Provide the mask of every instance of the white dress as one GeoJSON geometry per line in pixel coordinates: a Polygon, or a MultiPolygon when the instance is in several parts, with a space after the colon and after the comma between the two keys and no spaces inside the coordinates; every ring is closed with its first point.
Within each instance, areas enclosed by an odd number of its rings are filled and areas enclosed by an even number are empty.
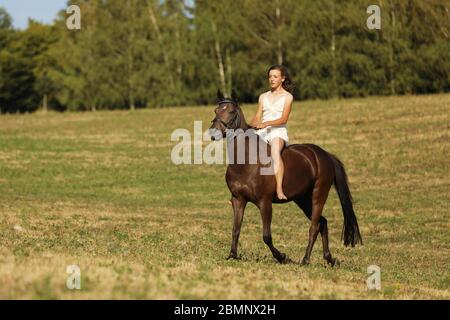
{"type": "MultiPolygon", "coordinates": [[[[267,97],[268,93],[263,94],[263,111],[262,122],[271,121],[281,118],[284,109],[287,93],[279,97],[273,102],[271,103],[267,97]]],[[[283,139],[287,147],[289,141],[287,131],[286,125],[281,125],[279,126],[270,126],[263,129],[256,130],[256,133],[264,140],[268,143],[271,143],[272,140],[277,137],[283,139]]]]}

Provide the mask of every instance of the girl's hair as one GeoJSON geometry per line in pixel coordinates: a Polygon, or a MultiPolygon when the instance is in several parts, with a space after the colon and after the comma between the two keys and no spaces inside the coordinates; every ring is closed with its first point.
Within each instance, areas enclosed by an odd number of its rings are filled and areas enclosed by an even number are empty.
{"type": "Polygon", "coordinates": [[[295,89],[295,85],[290,77],[288,69],[285,66],[281,65],[274,65],[270,67],[267,73],[267,76],[269,76],[271,70],[278,70],[281,72],[281,76],[285,78],[285,79],[282,84],[282,87],[286,90],[292,94],[293,94],[295,89]]]}

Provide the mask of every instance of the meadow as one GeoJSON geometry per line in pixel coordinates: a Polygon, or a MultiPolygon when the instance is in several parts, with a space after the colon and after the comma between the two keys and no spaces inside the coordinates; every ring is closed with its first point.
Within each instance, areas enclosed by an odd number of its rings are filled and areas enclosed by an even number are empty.
{"type": "MultiPolygon", "coordinates": [[[[193,132],[194,121],[203,121],[203,131],[208,127],[213,116],[213,105],[129,111],[105,111],[78,113],[42,113],[0,116],[0,298],[5,299],[450,299],[450,221],[449,202],[450,180],[450,94],[436,95],[363,98],[359,99],[295,102],[288,125],[291,143],[314,143],[336,155],[345,163],[364,245],[346,249],[340,240],[343,218],[336,192],[332,190],[323,211],[329,225],[331,253],[342,262],[339,268],[328,267],[323,260],[320,238],[315,244],[310,266],[302,267],[297,263],[281,265],[276,262],[262,240],[262,227],[258,210],[252,203],[247,206],[240,238],[241,260],[227,261],[231,241],[232,211],[228,201],[230,197],[224,178],[226,165],[173,165],[170,157],[173,146],[170,136],[176,128],[185,128],[193,132]],[[81,290],[70,290],[66,287],[67,265],[78,265],[81,271],[81,290]],[[370,264],[381,268],[381,290],[369,291],[366,284],[370,264]]],[[[274,244],[296,262],[303,256],[307,243],[309,221],[293,202],[285,205],[275,205],[272,227],[274,244]]],[[[256,105],[244,104],[242,107],[249,121],[256,110],[256,105]]]]}

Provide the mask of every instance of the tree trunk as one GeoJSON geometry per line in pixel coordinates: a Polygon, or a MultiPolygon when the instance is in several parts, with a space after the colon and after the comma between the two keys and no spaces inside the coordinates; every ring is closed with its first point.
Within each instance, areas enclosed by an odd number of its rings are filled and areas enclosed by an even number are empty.
{"type": "MultiPolygon", "coordinates": [[[[388,10],[391,21],[389,29],[386,33],[386,38],[389,48],[389,53],[387,69],[389,81],[389,90],[391,95],[396,95],[395,80],[395,74],[394,70],[395,66],[394,45],[395,29],[396,25],[394,8],[392,3],[389,1],[387,1],[387,6],[386,10],[388,10]]],[[[385,10],[384,1],[380,1],[380,5],[381,11],[385,10]]],[[[384,37],[384,32],[383,35],[384,37]]]]}
{"type": "MultiPolygon", "coordinates": [[[[128,68],[128,91],[129,109],[133,111],[135,110],[134,86],[132,78],[133,78],[134,67],[133,48],[132,49],[133,44],[131,43],[130,43],[127,50],[128,68]]],[[[130,36],[131,42],[133,41],[133,35],[130,36]]]]}
{"type": "Polygon", "coordinates": [[[133,83],[134,63],[134,52],[133,47],[135,44],[135,32],[134,25],[136,17],[135,16],[135,9],[132,3],[133,0],[128,0],[127,3],[128,16],[128,20],[129,33],[127,50],[128,74],[128,95],[129,109],[134,112],[135,108],[134,85],[133,83]]]}
{"type": "Polygon", "coordinates": [[[336,19],[335,14],[336,16],[335,0],[332,0],[332,20],[331,18],[332,26],[331,45],[332,63],[332,97],[335,98],[338,96],[337,80],[337,76],[336,55],[336,46],[335,25],[336,19]]]}
{"type": "Polygon", "coordinates": [[[215,49],[218,65],[219,78],[222,92],[227,96],[231,96],[227,89],[226,83],[224,66],[223,61],[221,50],[220,43],[217,32],[217,28],[215,22],[211,20],[211,25],[214,36],[214,41],[215,49]]]}
{"type": "Polygon", "coordinates": [[[161,33],[158,22],[157,21],[156,16],[150,4],[148,7],[148,11],[151,22],[155,30],[157,37],[159,45],[160,45],[167,73],[170,87],[173,91],[175,88],[174,83],[174,79],[171,71],[170,64],[170,60],[167,54],[168,50],[165,48],[161,33]]]}
{"type": "Polygon", "coordinates": [[[282,43],[281,37],[282,35],[282,25],[281,16],[280,1],[278,0],[276,2],[276,10],[277,30],[277,56],[278,64],[282,65],[283,63],[282,43]]]}
{"type": "Polygon", "coordinates": [[[391,77],[390,86],[391,94],[394,95],[396,94],[395,81],[395,70],[394,72],[395,64],[394,50],[393,43],[393,39],[396,35],[395,29],[396,27],[396,19],[395,14],[394,7],[391,2],[390,4],[391,8],[390,9],[392,24],[392,31],[389,38],[390,38],[390,58],[389,56],[390,62],[389,61],[390,67],[390,79],[391,77]]]}
{"type": "Polygon", "coordinates": [[[230,50],[228,47],[226,50],[226,58],[227,74],[227,78],[228,92],[230,95],[233,89],[232,82],[232,70],[231,55],[230,50]]]}
{"type": "Polygon", "coordinates": [[[45,113],[47,113],[48,109],[48,96],[49,95],[45,94],[43,96],[43,107],[42,111],[45,113]]]}
{"type": "MultiPolygon", "coordinates": [[[[177,44],[177,57],[176,62],[177,68],[176,66],[177,74],[177,82],[181,81],[182,77],[183,70],[183,66],[181,62],[182,52],[181,43],[181,39],[179,27],[177,24],[175,27],[175,36],[177,44]]],[[[178,19],[178,13],[176,16],[176,19],[178,19]]]]}

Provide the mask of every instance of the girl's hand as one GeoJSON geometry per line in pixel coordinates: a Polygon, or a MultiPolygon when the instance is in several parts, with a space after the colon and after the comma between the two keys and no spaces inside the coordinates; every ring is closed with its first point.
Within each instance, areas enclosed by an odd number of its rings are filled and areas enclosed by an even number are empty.
{"type": "Polygon", "coordinates": [[[257,124],[256,128],[259,129],[263,129],[267,127],[267,125],[265,123],[261,122],[257,124]]]}

